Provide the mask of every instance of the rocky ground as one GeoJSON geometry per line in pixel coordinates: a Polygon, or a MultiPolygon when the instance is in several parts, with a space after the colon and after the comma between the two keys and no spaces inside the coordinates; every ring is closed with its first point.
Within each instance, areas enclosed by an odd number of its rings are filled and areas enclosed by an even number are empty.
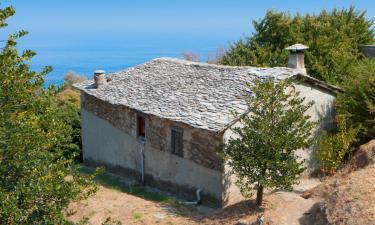
{"type": "Polygon", "coordinates": [[[333,176],[328,178],[318,186],[304,193],[303,197],[318,201],[321,207],[324,211],[327,219],[330,224],[346,224],[371,225],[375,224],[375,166],[374,162],[375,150],[375,140],[361,146],[349,164],[341,171],[333,176]]]}

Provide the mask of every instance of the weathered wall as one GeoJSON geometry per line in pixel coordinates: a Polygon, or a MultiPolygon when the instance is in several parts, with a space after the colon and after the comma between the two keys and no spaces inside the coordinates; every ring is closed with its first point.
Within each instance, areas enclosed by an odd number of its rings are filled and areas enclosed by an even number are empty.
{"type": "MultiPolygon", "coordinates": [[[[320,121],[313,134],[315,138],[318,138],[322,130],[326,130],[332,128],[335,114],[334,101],[335,103],[335,95],[325,90],[311,86],[310,84],[301,84],[295,85],[297,91],[299,91],[301,96],[306,98],[305,102],[314,101],[314,104],[306,113],[311,116],[312,121],[320,121]]],[[[308,174],[316,170],[318,167],[315,151],[317,150],[317,146],[313,146],[306,149],[302,149],[297,151],[297,155],[306,160],[307,174],[308,174]]]]}
{"type": "Polygon", "coordinates": [[[374,58],[375,56],[375,44],[371,45],[361,45],[360,47],[362,52],[366,57],[370,58],[374,58]]]}
{"type": "MultiPolygon", "coordinates": [[[[299,91],[301,97],[306,97],[305,102],[314,101],[314,105],[305,113],[309,115],[313,121],[321,121],[313,133],[314,137],[318,137],[321,131],[325,129],[329,129],[332,125],[333,120],[335,112],[334,111],[334,107],[335,95],[329,92],[322,89],[311,86],[312,85],[301,83],[303,84],[294,84],[295,91],[299,91]]],[[[225,204],[232,204],[239,201],[243,199],[238,188],[235,184],[236,178],[235,176],[231,174],[231,168],[226,165],[224,170],[225,170],[223,177],[223,185],[225,190],[223,194],[223,199],[225,199],[225,204]]],[[[311,148],[297,150],[296,154],[301,158],[306,160],[307,171],[303,174],[307,175],[317,169],[317,160],[315,157],[316,146],[312,146],[311,148]]],[[[224,133],[223,137],[224,143],[227,143],[230,138],[236,138],[237,136],[231,129],[227,129],[224,133]]],[[[238,121],[230,127],[234,127],[243,126],[238,121]]]]}
{"type": "MultiPolygon", "coordinates": [[[[146,120],[145,163],[146,183],[195,199],[195,191],[198,187],[203,190],[203,200],[207,200],[220,206],[223,189],[222,182],[222,161],[216,153],[222,142],[222,136],[216,133],[191,127],[184,124],[179,124],[150,115],[144,115],[146,120]],[[171,154],[171,126],[183,127],[183,144],[184,158],[171,154]]],[[[116,106],[82,93],[82,105],[81,109],[82,125],[83,152],[84,162],[95,165],[104,165],[111,170],[128,175],[140,176],[141,166],[140,141],[137,137],[136,130],[136,122],[137,112],[122,106],[116,106]]]]}

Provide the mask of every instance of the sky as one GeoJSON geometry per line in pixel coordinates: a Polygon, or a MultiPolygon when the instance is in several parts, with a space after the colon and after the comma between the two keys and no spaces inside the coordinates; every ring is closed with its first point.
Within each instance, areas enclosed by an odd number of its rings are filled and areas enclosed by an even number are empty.
{"type": "Polygon", "coordinates": [[[181,32],[185,34],[225,35],[230,36],[227,32],[232,32],[236,35],[249,32],[251,28],[251,20],[258,19],[262,17],[268,9],[284,11],[307,13],[316,13],[323,9],[341,8],[353,5],[362,10],[367,10],[369,17],[375,17],[375,0],[358,0],[354,1],[336,0],[331,1],[325,0],[264,0],[260,1],[242,0],[179,0],[131,0],[58,0],[2,0],[4,5],[12,4],[17,8],[17,14],[14,19],[14,24],[20,28],[26,28],[30,31],[34,31],[42,34],[50,32],[86,32],[90,33],[131,31],[143,33],[149,32],[168,33],[181,32]]]}
{"type": "Polygon", "coordinates": [[[281,11],[287,11],[292,14],[301,13],[318,13],[320,10],[353,6],[360,10],[366,10],[369,18],[375,18],[375,0],[358,0],[354,1],[342,0],[264,0],[260,1],[242,0],[147,0],[0,0],[0,7],[12,5],[16,8],[17,14],[8,21],[9,27],[0,32],[0,40],[7,34],[22,29],[29,31],[29,35],[20,41],[20,47],[34,49],[39,54],[32,63],[38,68],[42,65],[53,65],[56,74],[66,73],[70,69],[86,74],[99,67],[112,71],[137,64],[155,57],[167,56],[178,57],[184,51],[191,51],[200,53],[205,57],[220,46],[227,47],[229,43],[249,35],[253,32],[251,21],[261,19],[269,9],[281,11]]]}

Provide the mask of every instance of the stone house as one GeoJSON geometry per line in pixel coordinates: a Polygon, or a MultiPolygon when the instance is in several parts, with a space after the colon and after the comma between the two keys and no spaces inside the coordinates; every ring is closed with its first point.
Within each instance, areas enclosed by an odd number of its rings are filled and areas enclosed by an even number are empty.
{"type": "Polygon", "coordinates": [[[361,45],[359,46],[364,56],[370,58],[375,58],[375,44],[370,44],[372,45],[361,45]]]}
{"type": "MultiPolygon", "coordinates": [[[[304,46],[296,45],[288,49],[291,53],[289,67],[265,68],[225,66],[194,62],[170,58],[159,58],[126,70],[108,75],[101,71],[96,72],[93,80],[89,80],[75,85],[81,92],[81,109],[83,152],[84,163],[88,165],[101,166],[125,176],[133,176],[139,178],[141,182],[194,200],[198,189],[203,203],[212,203],[218,206],[226,206],[238,192],[232,181],[236,178],[230,175],[229,169],[225,167],[225,163],[217,153],[231,135],[231,127],[236,125],[238,118],[234,118],[232,112],[245,113],[247,109],[244,98],[250,91],[246,84],[257,78],[274,77],[277,81],[296,76],[301,81],[293,85],[290,91],[300,91],[307,101],[314,100],[315,104],[308,113],[316,120],[332,116],[331,107],[338,89],[313,78],[305,74],[303,55],[304,46]]],[[[312,162],[312,149],[302,149],[299,154],[312,162]]],[[[323,119],[322,126],[326,126],[323,119]]]]}

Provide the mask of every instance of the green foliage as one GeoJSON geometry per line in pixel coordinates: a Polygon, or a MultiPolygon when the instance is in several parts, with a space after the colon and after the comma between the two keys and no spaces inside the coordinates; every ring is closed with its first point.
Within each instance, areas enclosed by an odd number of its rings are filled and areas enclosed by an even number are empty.
{"type": "Polygon", "coordinates": [[[234,133],[234,137],[229,140],[224,150],[224,155],[236,175],[238,179],[237,183],[243,195],[247,197],[252,196],[252,190],[257,189],[259,194],[262,194],[262,188],[281,188],[290,189],[303,170],[303,161],[298,159],[294,152],[298,149],[308,147],[312,144],[311,134],[311,130],[316,123],[310,122],[310,116],[303,114],[312,106],[312,102],[304,103],[304,98],[300,97],[298,92],[294,94],[290,93],[286,93],[286,89],[291,85],[291,81],[287,80],[275,83],[273,79],[260,80],[260,79],[255,81],[254,85],[250,87],[253,94],[249,95],[247,99],[247,105],[249,110],[248,114],[241,115],[239,122],[244,126],[239,126],[232,129],[234,133]]]}
{"type": "MultiPolygon", "coordinates": [[[[177,201],[167,196],[160,193],[148,190],[143,186],[126,184],[120,177],[114,176],[111,174],[105,173],[101,173],[95,177],[95,181],[102,186],[117,190],[121,192],[130,194],[144,199],[156,202],[167,204],[177,208],[181,206],[177,201]]],[[[81,167],[80,172],[86,174],[92,174],[92,169],[85,167],[81,167]]]]}
{"type": "Polygon", "coordinates": [[[134,212],[132,216],[133,216],[133,219],[139,220],[143,218],[143,214],[139,212],[134,212]]]}
{"type": "Polygon", "coordinates": [[[78,90],[74,89],[72,85],[75,83],[83,81],[87,79],[73,72],[68,72],[64,77],[64,84],[58,88],[57,92],[55,95],[60,109],[56,116],[62,120],[72,128],[72,144],[70,149],[67,149],[67,154],[76,154],[76,161],[81,162],[83,161],[82,152],[81,128],[80,113],[80,93],[78,90]]]}
{"type": "Polygon", "coordinates": [[[346,119],[343,118],[339,120],[338,127],[338,131],[332,134],[327,133],[323,133],[319,142],[319,146],[318,157],[322,171],[332,174],[335,172],[338,167],[344,160],[344,158],[348,153],[350,146],[355,139],[358,133],[359,128],[348,128],[347,125],[346,119]]]}
{"type": "Polygon", "coordinates": [[[86,78],[79,75],[79,74],[69,71],[64,77],[64,84],[60,87],[58,92],[56,96],[57,96],[57,99],[61,105],[71,104],[79,108],[80,104],[80,93],[78,90],[74,89],[72,85],[76,83],[82,82],[86,80],[86,78]]]}
{"type": "Polygon", "coordinates": [[[375,136],[375,59],[367,59],[353,65],[349,70],[349,75],[346,81],[343,85],[344,92],[337,96],[337,111],[338,115],[345,117],[348,123],[353,127],[361,127],[359,138],[361,143],[367,142],[375,136]]]}
{"type": "Polygon", "coordinates": [[[256,32],[252,36],[239,41],[233,44],[222,58],[220,63],[230,65],[273,66],[286,66],[288,56],[288,52],[284,50],[286,47],[296,43],[303,43],[311,48],[305,54],[307,71],[310,75],[321,80],[335,84],[340,84],[347,73],[348,68],[353,62],[362,57],[358,47],[359,44],[370,44],[374,42],[374,33],[372,29],[373,21],[366,18],[365,12],[357,11],[353,6],[347,9],[327,11],[323,10],[317,15],[311,15],[309,14],[292,16],[288,13],[272,11],[268,11],[263,19],[252,22],[256,32]]]}
{"type": "Polygon", "coordinates": [[[81,162],[83,161],[82,154],[82,146],[81,131],[80,108],[73,104],[65,104],[61,105],[59,102],[58,109],[58,110],[55,115],[57,119],[61,121],[68,126],[70,130],[71,130],[70,135],[71,142],[69,146],[67,146],[65,150],[66,156],[75,158],[77,162],[81,162]]]}
{"type": "MultiPolygon", "coordinates": [[[[52,69],[48,66],[40,73],[31,71],[28,62],[36,54],[30,50],[26,50],[19,56],[16,44],[16,39],[28,34],[24,30],[9,37],[2,47],[0,54],[0,69],[1,73],[0,80],[0,220],[2,224],[68,224],[64,217],[62,210],[66,208],[71,201],[82,199],[93,193],[96,189],[91,177],[79,174],[73,161],[74,154],[71,154],[71,149],[75,148],[72,142],[72,135],[73,129],[61,115],[63,110],[56,101],[55,96],[56,90],[52,87],[44,89],[44,76],[52,69]]],[[[0,9],[0,26],[4,26],[7,18],[13,15],[15,11],[12,7],[0,9]]]]}

